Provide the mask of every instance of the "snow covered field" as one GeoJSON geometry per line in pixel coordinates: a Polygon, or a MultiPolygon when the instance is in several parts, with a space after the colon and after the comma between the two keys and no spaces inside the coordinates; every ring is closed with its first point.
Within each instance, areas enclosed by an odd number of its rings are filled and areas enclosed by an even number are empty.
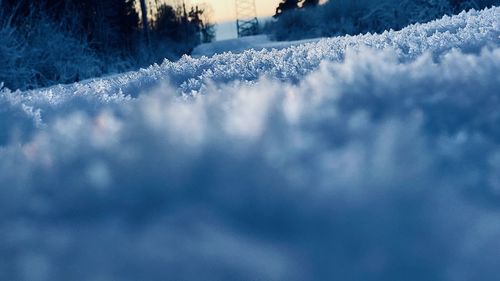
{"type": "Polygon", "coordinates": [[[18,281],[65,280],[88,281],[149,280],[497,280],[500,275],[500,17],[500,7],[479,12],[474,11],[393,32],[327,39],[279,50],[246,51],[240,54],[229,53],[195,59],[189,57],[117,76],[27,92],[0,90],[0,280],[18,281]]]}
{"type": "Polygon", "coordinates": [[[257,51],[264,50],[282,49],[297,45],[300,45],[308,43],[315,43],[321,39],[309,39],[294,41],[271,41],[267,35],[257,35],[255,36],[249,36],[241,38],[223,40],[199,45],[192,51],[192,56],[198,58],[202,56],[212,56],[216,54],[221,54],[229,52],[233,53],[241,53],[249,49],[253,49],[257,51]]]}

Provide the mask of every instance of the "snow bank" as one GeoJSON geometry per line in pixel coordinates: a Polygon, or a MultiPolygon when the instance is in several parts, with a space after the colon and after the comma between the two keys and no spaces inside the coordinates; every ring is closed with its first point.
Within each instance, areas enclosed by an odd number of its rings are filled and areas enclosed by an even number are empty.
{"type": "Polygon", "coordinates": [[[485,46],[499,46],[499,32],[498,7],[481,12],[473,11],[431,22],[426,24],[409,26],[401,31],[389,31],[379,35],[370,34],[326,39],[313,43],[277,50],[249,50],[241,54],[226,53],[210,57],[204,57],[196,59],[186,56],[177,62],[166,61],[161,65],[155,65],[143,70],[109,78],[90,81],[63,86],[58,86],[36,91],[36,95],[51,96],[54,91],[60,96],[65,95],[71,96],[75,93],[89,96],[106,94],[111,95],[121,94],[133,96],[166,82],[170,83],[178,93],[191,94],[199,92],[210,81],[222,84],[237,81],[255,81],[264,75],[287,82],[297,82],[306,75],[316,70],[322,62],[329,61],[337,62],[342,60],[348,48],[357,49],[366,46],[375,49],[392,49],[396,51],[398,59],[403,62],[414,59],[426,52],[432,54],[435,59],[455,48],[471,53],[477,53],[485,46]]]}
{"type": "Polygon", "coordinates": [[[0,280],[392,280],[496,280],[500,273],[500,221],[500,109],[500,8],[494,8],[407,28],[400,32],[337,38],[282,50],[226,54],[208,58],[182,60],[111,78],[29,92],[0,92],[0,280]]]}
{"type": "Polygon", "coordinates": [[[202,56],[212,56],[216,54],[221,54],[229,52],[234,53],[240,53],[250,49],[257,51],[263,50],[282,49],[287,47],[309,43],[313,43],[318,41],[321,39],[311,39],[294,41],[282,42],[271,41],[267,35],[257,35],[255,36],[249,36],[241,38],[224,40],[201,44],[193,49],[192,56],[198,58],[202,56]]]}

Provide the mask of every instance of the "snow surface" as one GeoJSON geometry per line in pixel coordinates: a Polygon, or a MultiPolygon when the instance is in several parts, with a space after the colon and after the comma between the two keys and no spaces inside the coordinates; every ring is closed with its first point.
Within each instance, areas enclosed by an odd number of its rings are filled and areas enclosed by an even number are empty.
{"type": "Polygon", "coordinates": [[[245,51],[195,59],[190,57],[109,78],[27,92],[0,91],[0,280],[24,281],[53,280],[361,280],[496,280],[500,274],[500,127],[500,7],[478,12],[474,11],[385,34],[339,37],[279,50],[245,51]]]}
{"type": "Polygon", "coordinates": [[[320,39],[310,39],[293,41],[285,42],[271,41],[267,35],[257,35],[255,36],[249,36],[241,38],[223,40],[199,45],[193,50],[192,55],[193,57],[210,56],[217,54],[221,54],[229,52],[234,53],[241,53],[249,49],[252,49],[258,51],[265,49],[267,50],[288,48],[288,47],[301,44],[317,42],[320,39]]]}

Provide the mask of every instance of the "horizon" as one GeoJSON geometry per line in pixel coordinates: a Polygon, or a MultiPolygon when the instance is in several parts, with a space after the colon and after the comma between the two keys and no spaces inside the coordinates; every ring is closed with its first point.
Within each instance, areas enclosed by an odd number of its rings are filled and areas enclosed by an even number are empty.
{"type": "MultiPolygon", "coordinates": [[[[156,3],[157,6],[162,3],[166,3],[170,5],[181,5],[185,3],[187,7],[197,5],[208,4],[211,8],[209,12],[212,16],[210,17],[216,26],[216,36],[215,41],[233,39],[237,38],[236,17],[236,0],[167,0],[155,1],[149,0],[149,4],[156,3]]],[[[274,15],[279,4],[283,0],[255,0],[256,11],[256,15],[259,20],[262,21],[274,15]]],[[[324,3],[328,0],[320,0],[320,3],[324,3]]],[[[138,7],[140,13],[140,8],[138,7]]]]}
{"type": "MultiPolygon", "coordinates": [[[[236,20],[236,0],[190,0],[191,4],[193,5],[205,3],[211,5],[215,14],[213,19],[215,23],[222,23],[236,20]]],[[[255,0],[256,9],[257,17],[266,17],[271,16],[275,13],[275,9],[282,0],[255,0]]]]}
{"type": "MultiPolygon", "coordinates": [[[[213,20],[216,25],[216,36],[215,40],[218,41],[238,38],[237,37],[236,18],[236,0],[187,0],[191,5],[202,4],[210,4],[213,10],[213,20]]],[[[274,15],[279,4],[283,0],[255,0],[256,10],[257,16],[260,21],[262,21],[274,15]]],[[[325,3],[327,0],[320,0],[320,3],[325,3]]]]}
{"type": "MultiPolygon", "coordinates": [[[[220,41],[238,38],[237,34],[236,19],[235,19],[227,21],[218,23],[216,23],[216,28],[215,26],[216,32],[216,36],[215,41],[220,41]]],[[[258,17],[260,23],[264,22],[266,20],[271,18],[270,16],[268,17],[258,17]]]]}
{"type": "MultiPolygon", "coordinates": [[[[236,21],[236,0],[167,0],[155,1],[149,0],[147,5],[159,5],[162,3],[175,6],[185,3],[187,7],[197,5],[208,4],[211,8],[209,12],[212,14],[211,19],[216,26],[216,41],[231,39],[237,38],[236,21]]],[[[273,16],[279,4],[282,0],[255,0],[256,10],[257,17],[261,20],[273,16]]],[[[138,12],[140,13],[139,1],[136,2],[138,12]]]]}
{"type": "MultiPolygon", "coordinates": [[[[192,0],[191,3],[193,5],[205,3],[210,4],[213,9],[213,20],[216,25],[216,41],[219,41],[237,38],[236,19],[236,4],[235,0],[192,0]]],[[[255,0],[257,16],[260,19],[264,19],[274,15],[276,8],[282,0],[255,0]]]]}

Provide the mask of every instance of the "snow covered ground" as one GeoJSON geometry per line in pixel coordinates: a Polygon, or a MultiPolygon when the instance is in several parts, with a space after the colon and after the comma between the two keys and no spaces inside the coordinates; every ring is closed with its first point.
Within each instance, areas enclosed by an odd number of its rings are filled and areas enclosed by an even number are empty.
{"type": "Polygon", "coordinates": [[[270,40],[267,35],[258,35],[254,36],[250,36],[236,39],[228,39],[199,45],[193,50],[192,55],[193,57],[210,56],[217,54],[221,54],[229,52],[234,53],[241,53],[249,49],[259,51],[264,49],[268,50],[289,48],[287,47],[298,45],[317,42],[320,39],[310,39],[286,42],[274,41],[270,40]]]}
{"type": "Polygon", "coordinates": [[[59,280],[413,280],[496,280],[500,274],[500,81],[500,7],[479,12],[474,11],[393,32],[334,38],[278,50],[249,50],[237,55],[229,53],[196,59],[189,57],[117,76],[27,92],[0,91],[0,280],[24,281],[59,280]]]}

